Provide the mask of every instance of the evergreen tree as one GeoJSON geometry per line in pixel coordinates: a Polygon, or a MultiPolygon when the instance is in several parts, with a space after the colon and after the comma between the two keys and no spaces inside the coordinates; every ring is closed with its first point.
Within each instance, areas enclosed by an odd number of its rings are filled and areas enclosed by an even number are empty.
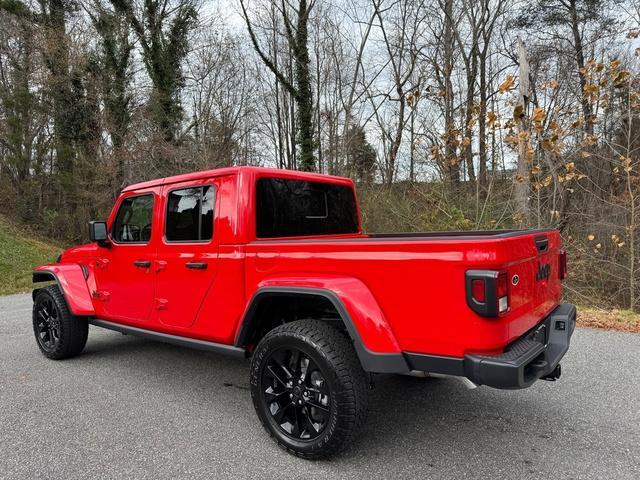
{"type": "Polygon", "coordinates": [[[139,42],[142,52],[144,64],[153,86],[153,90],[149,107],[153,121],[165,141],[177,144],[183,113],[180,97],[180,92],[184,85],[184,78],[182,70],[182,64],[189,50],[188,35],[196,27],[198,16],[195,0],[180,0],[175,7],[167,8],[167,1],[155,0],[147,0],[143,2],[134,0],[110,0],[116,11],[127,18],[139,42]]]}

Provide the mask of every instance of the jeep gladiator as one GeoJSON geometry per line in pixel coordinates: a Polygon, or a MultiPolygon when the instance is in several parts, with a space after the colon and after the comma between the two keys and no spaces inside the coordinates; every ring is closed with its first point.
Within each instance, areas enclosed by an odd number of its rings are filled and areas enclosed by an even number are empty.
{"type": "Polygon", "coordinates": [[[508,389],[527,388],[539,379],[554,380],[560,376],[560,363],[575,327],[575,306],[561,302],[561,282],[567,271],[567,259],[557,230],[491,231],[402,234],[366,234],[362,230],[354,183],[346,178],[266,168],[236,167],[180,175],[131,185],[123,190],[106,222],[90,222],[90,243],[65,250],[55,263],[36,267],[33,282],[54,281],[51,285],[34,290],[33,327],[38,346],[46,357],[59,360],[79,354],[85,346],[89,325],[199,349],[250,358],[250,387],[255,410],[265,429],[283,449],[306,459],[332,455],[353,439],[367,412],[367,391],[373,373],[425,373],[464,377],[477,385],[508,389]]]}

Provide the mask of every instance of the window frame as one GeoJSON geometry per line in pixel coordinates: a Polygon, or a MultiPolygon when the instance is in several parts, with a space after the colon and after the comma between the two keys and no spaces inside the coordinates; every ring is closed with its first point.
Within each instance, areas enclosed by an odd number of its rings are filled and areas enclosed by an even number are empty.
{"type": "MultiPolygon", "coordinates": [[[[180,186],[166,191],[164,195],[165,203],[163,222],[163,241],[167,244],[197,244],[204,245],[212,243],[215,237],[215,227],[217,198],[217,189],[215,183],[202,183],[204,184],[186,185],[180,186]],[[182,190],[195,189],[199,188],[201,191],[201,198],[199,220],[201,223],[202,211],[202,194],[205,187],[212,187],[214,195],[212,211],[213,209],[212,230],[211,239],[205,240],[170,240],[167,238],[167,234],[169,202],[169,197],[171,193],[182,190]]],[[[199,224],[199,233],[202,233],[201,229],[199,224]]]]}
{"type": "Polygon", "coordinates": [[[131,245],[146,245],[150,244],[153,238],[156,204],[156,194],[153,192],[145,192],[143,193],[135,194],[122,197],[114,216],[112,224],[109,229],[109,238],[112,243],[122,246],[131,245]],[[152,197],[151,220],[151,234],[148,241],[123,242],[115,240],[114,230],[117,223],[118,216],[125,201],[143,197],[152,197]]]}

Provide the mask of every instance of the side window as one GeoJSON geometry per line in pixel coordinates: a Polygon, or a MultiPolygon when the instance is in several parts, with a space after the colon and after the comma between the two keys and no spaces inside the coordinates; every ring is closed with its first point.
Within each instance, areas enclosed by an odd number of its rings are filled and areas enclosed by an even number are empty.
{"type": "Polygon", "coordinates": [[[215,191],[213,186],[202,186],[170,191],[167,200],[168,204],[166,216],[166,240],[173,242],[204,241],[211,240],[213,235],[213,215],[215,191]]]}
{"type": "Polygon", "coordinates": [[[146,243],[151,239],[153,212],[154,198],[152,194],[130,197],[123,200],[120,206],[113,225],[111,234],[114,241],[118,243],[146,243]]]}

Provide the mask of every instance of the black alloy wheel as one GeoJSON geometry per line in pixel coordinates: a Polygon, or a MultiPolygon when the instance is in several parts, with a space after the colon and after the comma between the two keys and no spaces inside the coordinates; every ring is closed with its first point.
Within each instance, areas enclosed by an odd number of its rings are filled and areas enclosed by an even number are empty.
{"type": "Polygon", "coordinates": [[[35,310],[34,327],[37,340],[41,348],[48,352],[53,352],[60,341],[60,314],[53,300],[50,296],[41,296],[36,303],[35,310]]]}
{"type": "Polygon", "coordinates": [[[330,393],[325,377],[317,365],[309,356],[299,349],[294,347],[289,347],[272,352],[262,373],[263,401],[268,407],[273,422],[287,435],[299,440],[307,440],[317,438],[327,425],[331,414],[330,393]]]}

